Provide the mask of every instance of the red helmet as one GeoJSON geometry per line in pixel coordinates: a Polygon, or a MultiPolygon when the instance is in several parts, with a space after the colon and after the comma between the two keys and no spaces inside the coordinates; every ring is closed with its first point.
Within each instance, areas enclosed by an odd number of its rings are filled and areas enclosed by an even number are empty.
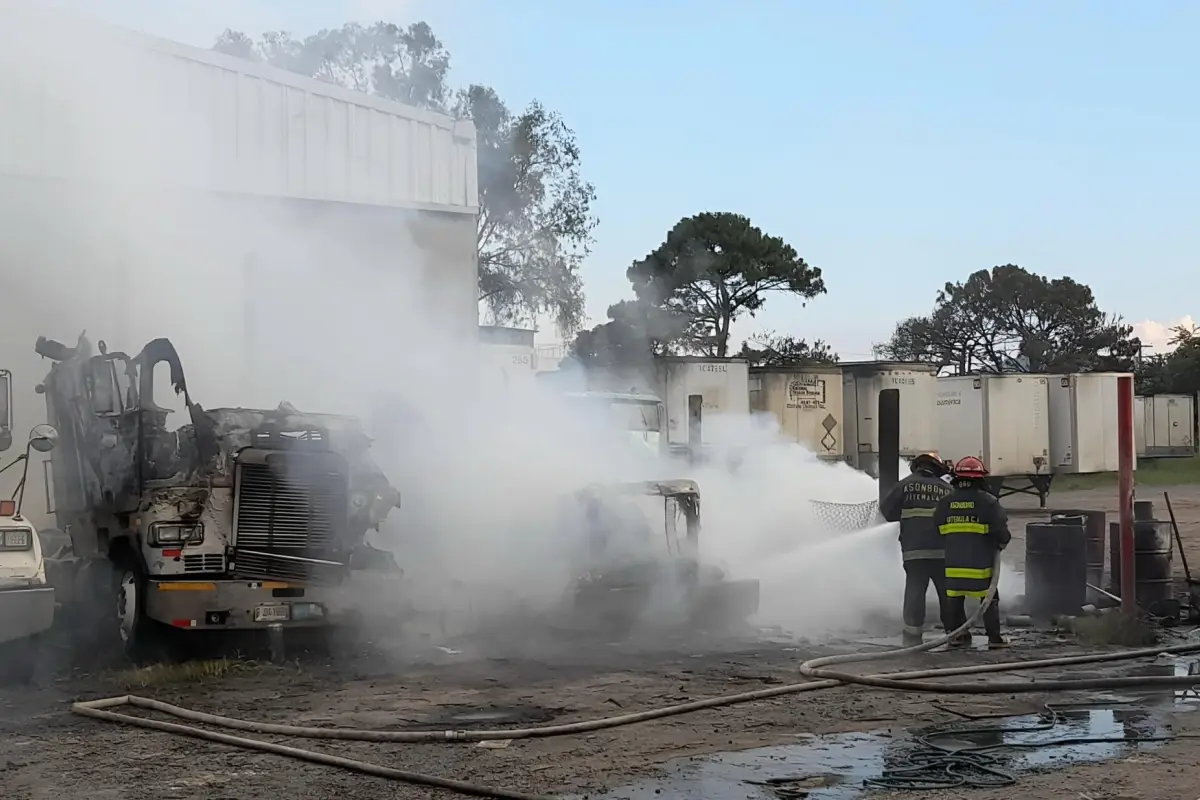
{"type": "Polygon", "coordinates": [[[973,479],[981,479],[985,477],[989,474],[987,469],[982,461],[978,458],[974,456],[966,456],[958,461],[954,468],[954,476],[958,478],[973,479]]]}

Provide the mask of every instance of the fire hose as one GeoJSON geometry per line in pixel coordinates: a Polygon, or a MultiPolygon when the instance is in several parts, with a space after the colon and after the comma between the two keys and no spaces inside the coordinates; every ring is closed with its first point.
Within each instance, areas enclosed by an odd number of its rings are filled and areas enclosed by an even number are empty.
{"type": "Polygon", "coordinates": [[[1113,689],[1137,687],[1191,687],[1197,682],[1194,676],[1136,676],[1063,680],[936,683],[925,679],[1060,667],[1200,652],[1200,643],[1053,658],[869,675],[829,670],[829,666],[894,659],[934,649],[969,631],[996,597],[1001,561],[997,555],[991,584],[978,609],[962,626],[942,637],[920,645],[882,652],[838,655],[812,659],[800,665],[800,672],[811,681],[727,695],[615,716],[570,723],[504,730],[396,731],[310,727],[237,719],[188,709],[147,698],[130,695],[74,703],[70,710],[78,715],[316,763],[421,786],[448,790],[471,796],[509,800],[549,800],[541,796],[425,774],[410,772],[354,759],[176,723],[115,712],[114,707],[130,706],[217,728],[286,737],[366,742],[415,743],[496,741],[567,736],[615,728],[712,709],[825,689],[847,684],[903,691],[951,694],[996,694],[1113,689]]]}

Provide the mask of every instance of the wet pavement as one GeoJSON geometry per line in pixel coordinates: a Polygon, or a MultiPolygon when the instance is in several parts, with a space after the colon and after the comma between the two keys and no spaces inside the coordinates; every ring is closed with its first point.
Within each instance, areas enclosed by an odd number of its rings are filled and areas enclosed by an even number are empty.
{"type": "Polygon", "coordinates": [[[1161,717],[1143,709],[1100,708],[1062,711],[1053,724],[1036,714],[989,722],[985,730],[977,725],[963,725],[924,740],[936,746],[938,763],[928,761],[929,748],[911,734],[886,730],[815,737],[798,736],[802,743],[668,762],[663,777],[644,781],[592,797],[613,800],[729,800],[800,797],[810,800],[847,800],[858,797],[882,779],[893,788],[915,783],[911,788],[943,788],[1009,785],[1012,781],[1006,775],[1115,758],[1134,749],[1151,748],[1171,739],[1169,727],[1161,717]],[[969,773],[968,784],[949,777],[945,767],[953,763],[957,773],[969,773]],[[965,769],[975,763],[982,769],[965,769]]]}
{"type": "MultiPolygon", "coordinates": [[[[1197,675],[1197,688],[1128,694],[1097,693],[1093,702],[1055,704],[1040,714],[963,721],[939,727],[918,729],[893,728],[819,736],[795,733],[797,743],[672,761],[663,765],[662,775],[589,796],[597,800],[754,800],[761,798],[820,800],[848,800],[864,796],[871,788],[914,789],[957,788],[964,790],[1013,785],[1021,774],[1057,769],[1070,765],[1110,761],[1140,750],[1154,750],[1172,739],[1171,716],[1200,708],[1200,658],[1164,658],[1156,663],[1121,669],[1121,675],[1197,675]]],[[[1061,677],[1086,678],[1088,674],[1078,671],[1061,677]]]]}

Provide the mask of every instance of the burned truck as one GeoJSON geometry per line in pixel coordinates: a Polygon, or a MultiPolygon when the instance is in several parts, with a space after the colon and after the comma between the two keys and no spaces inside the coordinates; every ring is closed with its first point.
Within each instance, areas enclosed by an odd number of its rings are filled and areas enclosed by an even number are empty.
{"type": "Polygon", "coordinates": [[[37,391],[44,394],[49,422],[60,431],[47,478],[47,502],[68,544],[51,556],[47,568],[63,604],[90,628],[113,635],[132,659],[155,657],[172,628],[177,641],[184,632],[330,626],[347,610],[346,583],[352,567],[380,559],[364,540],[398,504],[398,494],[369,456],[370,441],[356,418],[299,412],[286,403],[271,411],[234,408],[204,410],[191,396],[179,356],[169,339],[154,339],[136,356],[109,351],[101,340],[96,351],[82,334],[74,348],[40,337],[35,352],[55,362],[37,391]],[[156,404],[154,373],[160,363],[169,369],[171,387],[182,400],[188,420],[172,431],[167,424],[170,410],[156,404]]]}

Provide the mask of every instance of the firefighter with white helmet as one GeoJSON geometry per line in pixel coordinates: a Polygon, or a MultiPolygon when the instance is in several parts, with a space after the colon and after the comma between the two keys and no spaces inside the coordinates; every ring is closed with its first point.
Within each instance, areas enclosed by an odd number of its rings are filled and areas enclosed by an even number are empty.
{"type": "MultiPolygon", "coordinates": [[[[967,455],[955,464],[952,481],[954,490],[937,505],[933,520],[944,547],[946,596],[951,616],[951,630],[960,627],[967,621],[965,603],[967,597],[984,599],[993,579],[993,566],[996,554],[1007,546],[1011,539],[1006,513],[996,497],[987,491],[984,483],[989,471],[979,458],[967,455]]],[[[1009,644],[1001,635],[998,594],[982,615],[990,648],[1005,647],[1009,644]]],[[[963,634],[951,645],[960,646],[970,644],[969,634],[963,634]]]]}

